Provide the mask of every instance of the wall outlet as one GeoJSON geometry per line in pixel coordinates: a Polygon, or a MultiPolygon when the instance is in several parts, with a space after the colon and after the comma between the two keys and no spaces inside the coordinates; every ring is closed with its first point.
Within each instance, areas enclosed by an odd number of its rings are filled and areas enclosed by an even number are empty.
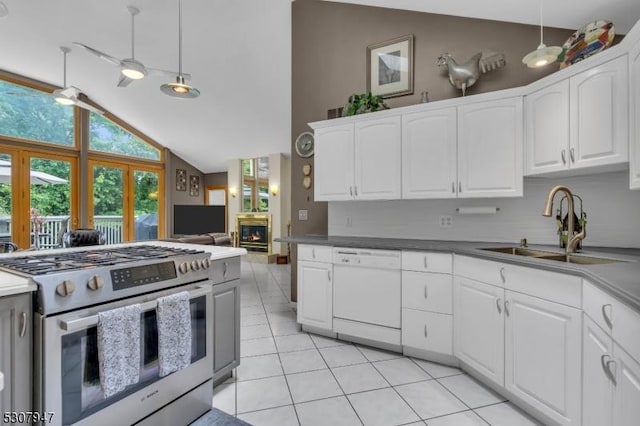
{"type": "Polygon", "coordinates": [[[307,221],[308,219],[308,210],[304,209],[306,210],[299,210],[298,213],[299,213],[298,217],[300,221],[307,221]]]}
{"type": "Polygon", "coordinates": [[[442,215],[439,222],[440,224],[440,228],[452,228],[453,226],[453,217],[450,215],[442,215]]]}

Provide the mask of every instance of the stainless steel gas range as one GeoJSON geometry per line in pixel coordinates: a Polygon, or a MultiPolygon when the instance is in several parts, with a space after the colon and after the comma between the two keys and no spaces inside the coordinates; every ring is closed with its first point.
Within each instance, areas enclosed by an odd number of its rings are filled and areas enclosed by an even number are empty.
{"type": "Polygon", "coordinates": [[[213,365],[213,312],[212,281],[214,275],[209,253],[203,251],[147,245],[132,245],[121,247],[103,247],[80,250],[56,251],[26,256],[13,256],[0,259],[0,268],[28,277],[38,286],[35,302],[34,335],[35,362],[34,369],[34,410],[52,413],[52,425],[117,425],[137,424],[170,425],[188,424],[211,408],[213,365]],[[100,384],[97,334],[99,313],[134,304],[140,304],[140,365],[138,382],[109,397],[105,397],[100,384]],[[158,298],[184,291],[188,292],[191,317],[191,359],[187,367],[163,377],[159,376],[158,339],[156,308],[158,298]]]}

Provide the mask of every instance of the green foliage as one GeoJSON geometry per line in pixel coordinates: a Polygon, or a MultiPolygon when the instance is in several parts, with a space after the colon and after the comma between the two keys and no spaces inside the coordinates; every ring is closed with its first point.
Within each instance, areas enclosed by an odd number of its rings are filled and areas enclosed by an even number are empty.
{"type": "Polygon", "coordinates": [[[351,116],[364,113],[372,112],[384,109],[389,109],[381,96],[375,96],[370,92],[363,94],[353,94],[348,98],[348,102],[343,111],[343,116],[351,116]]]}
{"type": "Polygon", "coordinates": [[[115,123],[102,116],[94,113],[90,113],[90,136],[89,149],[97,151],[120,154],[140,158],[158,160],[161,158],[159,150],[131,133],[125,130],[115,123]]]}

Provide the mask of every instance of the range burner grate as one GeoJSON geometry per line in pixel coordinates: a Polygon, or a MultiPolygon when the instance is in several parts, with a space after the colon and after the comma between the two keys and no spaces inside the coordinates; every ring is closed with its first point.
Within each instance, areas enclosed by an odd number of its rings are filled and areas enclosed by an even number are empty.
{"type": "Polygon", "coordinates": [[[171,247],[143,245],[119,247],[100,249],[91,249],[87,250],[40,254],[27,256],[0,258],[0,268],[32,275],[41,275],[58,272],[114,265],[142,260],[159,259],[175,256],[202,253],[200,250],[175,248],[171,247]]]}

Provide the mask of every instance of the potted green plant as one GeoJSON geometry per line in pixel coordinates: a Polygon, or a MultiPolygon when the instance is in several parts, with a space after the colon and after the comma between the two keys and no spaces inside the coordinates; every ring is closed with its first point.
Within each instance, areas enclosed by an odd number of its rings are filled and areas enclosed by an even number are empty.
{"type": "Polygon", "coordinates": [[[382,96],[373,95],[369,92],[364,94],[353,94],[348,98],[348,102],[343,111],[343,116],[349,116],[371,112],[390,108],[385,103],[382,96]]]}

